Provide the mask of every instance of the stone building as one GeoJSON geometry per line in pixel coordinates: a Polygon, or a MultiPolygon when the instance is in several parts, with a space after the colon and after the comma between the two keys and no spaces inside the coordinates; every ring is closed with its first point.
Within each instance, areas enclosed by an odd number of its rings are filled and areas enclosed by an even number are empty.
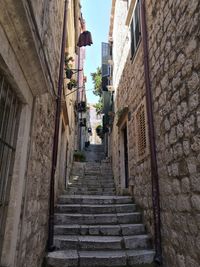
{"type": "MultiPolygon", "coordinates": [[[[52,150],[54,139],[56,104],[63,29],[64,7],[65,1],[4,0],[0,2],[0,138],[0,242],[0,265],[7,267],[37,267],[41,266],[46,247],[48,232],[50,183],[52,164],[52,150]]],[[[65,187],[65,178],[70,170],[73,157],[75,129],[76,120],[74,111],[76,95],[72,94],[65,98],[66,94],[70,92],[67,88],[68,80],[65,79],[62,98],[62,108],[60,122],[59,139],[55,188],[57,193],[65,187]]],[[[69,0],[67,11],[67,33],[66,52],[76,60],[77,55],[76,45],[80,31],[80,4],[78,0],[69,0]]]]}
{"type": "Polygon", "coordinates": [[[198,267],[200,263],[199,231],[200,191],[200,134],[200,82],[200,45],[199,41],[200,27],[200,1],[170,1],[162,0],[139,1],[133,0],[129,1],[113,0],[112,5],[109,39],[113,54],[112,59],[113,72],[112,76],[114,93],[115,113],[114,121],[110,128],[113,170],[119,193],[124,193],[128,191],[134,195],[134,199],[143,210],[146,223],[148,229],[154,238],[154,226],[152,198],[151,157],[150,141],[152,129],[149,125],[149,116],[146,90],[148,72],[152,96],[152,102],[151,107],[153,112],[154,138],[157,161],[158,177],[160,192],[160,207],[163,266],[170,267],[178,267],[187,266],[198,267]],[[141,4],[145,4],[146,14],[148,54],[146,58],[144,31],[141,35],[144,26],[141,4]],[[148,66],[144,64],[148,58],[148,66]]]}
{"type": "Polygon", "coordinates": [[[90,143],[93,144],[101,144],[102,142],[101,138],[98,136],[96,130],[97,126],[101,125],[102,123],[102,116],[101,114],[99,115],[96,114],[96,110],[94,106],[94,104],[89,104],[90,120],[91,124],[91,128],[92,134],[89,139],[90,143]]]}

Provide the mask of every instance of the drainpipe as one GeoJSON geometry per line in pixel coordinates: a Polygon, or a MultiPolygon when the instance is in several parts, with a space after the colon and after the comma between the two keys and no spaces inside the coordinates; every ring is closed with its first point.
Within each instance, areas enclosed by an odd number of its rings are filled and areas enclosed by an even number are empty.
{"type": "Polygon", "coordinates": [[[147,114],[148,120],[149,136],[150,148],[151,168],[152,190],[153,211],[154,221],[155,243],[155,248],[156,252],[154,260],[157,264],[162,265],[162,258],[161,235],[161,226],[160,211],[159,188],[159,182],[157,162],[156,149],[155,137],[155,133],[153,117],[153,110],[152,95],[150,79],[149,63],[148,56],[148,43],[147,30],[146,19],[145,4],[145,0],[141,0],[141,20],[142,24],[141,27],[143,44],[144,60],[144,70],[145,78],[146,96],[147,114]]]}
{"type": "MultiPolygon", "coordinates": [[[[80,119],[82,119],[82,111],[80,115],[80,113],[78,113],[78,148],[81,152],[82,143],[81,141],[82,135],[82,128],[80,126],[80,119]]],[[[78,69],[80,69],[81,59],[81,49],[82,48],[78,47],[78,69]]],[[[80,74],[79,70],[77,74],[78,88],[80,87],[80,74]]],[[[80,92],[81,91],[77,90],[77,99],[78,103],[81,101],[80,96],[80,92]]]]}
{"type": "Polygon", "coordinates": [[[64,9],[63,31],[61,49],[60,67],[59,72],[58,89],[58,93],[56,103],[56,107],[55,128],[54,133],[53,148],[52,159],[51,178],[50,183],[49,212],[49,223],[48,240],[47,245],[48,251],[53,251],[54,249],[53,245],[54,227],[54,201],[55,195],[54,197],[55,191],[54,193],[55,176],[57,161],[58,146],[59,136],[60,119],[61,109],[61,100],[62,96],[63,80],[64,66],[65,54],[66,40],[67,20],[67,16],[68,0],[65,0],[64,9]]]}

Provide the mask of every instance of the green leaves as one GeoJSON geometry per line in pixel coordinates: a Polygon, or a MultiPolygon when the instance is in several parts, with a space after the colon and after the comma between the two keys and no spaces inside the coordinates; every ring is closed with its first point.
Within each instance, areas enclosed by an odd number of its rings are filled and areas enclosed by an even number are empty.
{"type": "Polygon", "coordinates": [[[99,96],[99,101],[94,106],[96,110],[96,114],[98,115],[102,114],[103,105],[102,94],[102,77],[101,68],[99,67],[97,67],[96,72],[92,73],[91,72],[92,79],[94,86],[94,88],[93,93],[97,96],[99,96]]]}
{"type": "Polygon", "coordinates": [[[97,96],[101,96],[102,94],[102,82],[101,69],[99,66],[96,70],[96,72],[92,73],[91,72],[92,80],[94,85],[94,89],[93,93],[97,96]]]}

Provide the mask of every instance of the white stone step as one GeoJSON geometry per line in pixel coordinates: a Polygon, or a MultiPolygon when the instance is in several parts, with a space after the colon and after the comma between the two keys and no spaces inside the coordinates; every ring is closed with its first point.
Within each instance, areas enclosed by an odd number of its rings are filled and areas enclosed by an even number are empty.
{"type": "Polygon", "coordinates": [[[154,252],[153,250],[127,250],[129,251],[124,250],[102,251],[88,251],[66,250],[61,251],[50,252],[47,256],[47,262],[48,266],[55,267],[119,267],[136,266],[141,264],[141,266],[148,266],[145,264],[150,264],[153,262],[154,252]]]}
{"type": "Polygon", "coordinates": [[[101,224],[103,225],[108,224],[121,224],[140,223],[141,221],[141,213],[139,212],[133,212],[131,213],[126,213],[106,214],[73,214],[68,213],[64,214],[60,213],[55,213],[54,220],[55,224],[62,224],[60,225],[69,224],[90,224],[94,225],[101,224]]]}
{"type": "Polygon", "coordinates": [[[90,188],[83,186],[85,187],[80,188],[82,187],[78,188],[74,187],[70,187],[65,191],[67,192],[71,191],[70,190],[78,192],[78,191],[83,192],[87,191],[90,192],[94,191],[95,192],[112,192],[116,189],[114,188],[101,188],[103,187],[94,188],[94,187],[92,188],[88,187],[90,188]]]}
{"type": "Polygon", "coordinates": [[[116,189],[113,187],[99,187],[101,186],[97,187],[89,187],[85,186],[79,187],[78,188],[75,186],[69,186],[66,191],[69,192],[69,190],[84,191],[92,191],[107,192],[105,191],[112,192],[114,190],[116,189]]]}
{"type": "Polygon", "coordinates": [[[58,203],[61,204],[125,204],[132,203],[132,198],[129,196],[98,196],[92,195],[94,196],[73,195],[63,195],[58,198],[58,203]]]}
{"type": "Polygon", "coordinates": [[[97,191],[91,190],[93,191],[79,190],[70,190],[67,192],[71,195],[91,195],[91,196],[95,194],[95,195],[100,196],[113,196],[115,195],[115,191],[112,192],[108,191],[110,192],[106,191],[97,191]]]}
{"type": "Polygon", "coordinates": [[[108,235],[115,236],[125,236],[143,234],[145,233],[145,228],[143,224],[133,224],[103,225],[81,225],[76,224],[72,225],[55,225],[54,228],[55,235],[91,235],[110,236],[108,235]]]}
{"type": "Polygon", "coordinates": [[[72,185],[77,186],[89,186],[94,187],[92,186],[96,187],[101,186],[108,187],[115,186],[114,181],[104,182],[106,183],[99,181],[84,181],[78,180],[80,181],[70,181],[68,184],[68,186],[72,185]]]}
{"type": "Polygon", "coordinates": [[[56,248],[60,250],[65,249],[75,249],[79,248],[81,250],[110,250],[131,249],[145,249],[149,247],[150,243],[150,239],[148,235],[144,235],[126,236],[125,237],[121,236],[93,236],[83,235],[85,236],[79,235],[60,235],[54,237],[54,244],[56,248]]]}
{"type": "Polygon", "coordinates": [[[78,187],[82,186],[80,187],[85,186],[96,187],[100,186],[101,187],[105,186],[103,187],[109,187],[113,186],[113,187],[115,186],[114,182],[107,182],[95,181],[97,182],[93,181],[92,182],[84,181],[77,181],[73,182],[74,181],[70,182],[69,181],[68,186],[73,185],[78,187]]]}
{"type": "Polygon", "coordinates": [[[80,185],[85,185],[83,184],[92,185],[114,185],[114,181],[112,177],[112,179],[105,179],[101,178],[103,179],[94,179],[96,180],[90,179],[82,179],[74,180],[70,179],[69,181],[71,184],[80,185]]]}
{"type": "Polygon", "coordinates": [[[76,176],[70,177],[69,181],[74,182],[78,182],[93,183],[91,182],[95,183],[102,182],[102,181],[108,183],[114,183],[113,175],[112,177],[107,177],[99,175],[94,175],[96,176],[85,176],[81,177],[76,176]]]}
{"type": "Polygon", "coordinates": [[[56,206],[56,213],[73,213],[94,213],[99,214],[103,213],[104,214],[109,213],[113,213],[132,212],[136,210],[136,205],[134,204],[124,204],[102,205],[98,205],[80,204],[61,204],[56,206]]]}

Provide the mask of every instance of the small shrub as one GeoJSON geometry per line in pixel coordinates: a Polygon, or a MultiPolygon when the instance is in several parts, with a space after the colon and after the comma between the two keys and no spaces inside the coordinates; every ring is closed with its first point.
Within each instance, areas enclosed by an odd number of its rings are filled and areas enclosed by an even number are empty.
{"type": "Polygon", "coordinates": [[[85,156],[83,152],[81,151],[75,151],[74,154],[74,161],[83,162],[85,161],[85,156]]]}

